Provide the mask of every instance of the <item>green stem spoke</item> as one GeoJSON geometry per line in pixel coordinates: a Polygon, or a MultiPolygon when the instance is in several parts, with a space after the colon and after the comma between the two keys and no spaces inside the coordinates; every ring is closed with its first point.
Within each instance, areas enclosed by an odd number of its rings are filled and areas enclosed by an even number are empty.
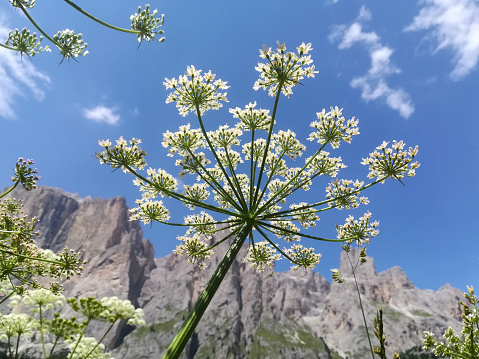
{"type": "Polygon", "coordinates": [[[270,127],[268,131],[268,136],[266,142],[266,146],[264,154],[262,160],[261,166],[258,177],[257,185],[255,193],[253,200],[253,210],[256,210],[259,203],[261,199],[258,197],[259,189],[261,185],[262,176],[263,174],[267,156],[269,149],[274,124],[278,105],[282,87],[283,87],[283,83],[279,83],[275,100],[271,121],[270,127]]]}
{"type": "Polygon", "coordinates": [[[0,195],[0,199],[1,198],[5,196],[9,193],[13,191],[18,185],[20,182],[20,178],[18,178],[15,182],[13,186],[6,191],[0,195]]]}
{"type": "Polygon", "coordinates": [[[87,12],[71,1],[69,0],[64,0],[64,1],[78,11],[92,20],[104,26],[118,31],[135,34],[139,34],[141,32],[133,30],[121,28],[107,23],[99,19],[87,12]]]}
{"type": "MultiPolygon", "coordinates": [[[[199,106],[200,105],[196,104],[196,109],[197,115],[202,132],[207,142],[209,147],[222,171],[229,185],[235,194],[235,195],[240,201],[240,197],[236,189],[228,175],[228,174],[217,154],[207,134],[203,123],[201,118],[199,106]]],[[[247,211],[247,207],[244,207],[242,210],[247,211]]]]}
{"type": "Polygon", "coordinates": [[[235,259],[247,237],[251,229],[251,225],[246,224],[242,226],[232,244],[222,260],[219,264],[213,275],[185,320],[182,326],[165,353],[162,359],[178,359],[202,317],[223,279],[226,275],[231,265],[235,259]]]}
{"type": "Polygon", "coordinates": [[[221,193],[223,199],[224,199],[240,212],[242,208],[238,206],[236,202],[222,187],[216,180],[203,165],[200,160],[199,162],[189,148],[188,151],[190,155],[201,168],[204,172],[210,178],[211,182],[206,179],[200,171],[195,170],[197,174],[201,177],[202,180],[219,193],[221,193]]]}
{"type": "Polygon", "coordinates": [[[42,35],[59,48],[61,49],[63,47],[62,44],[61,44],[57,42],[46,33],[43,30],[33,19],[29,14],[25,8],[21,3],[20,1],[16,2],[16,3],[28,19],[42,35]]]}
{"type": "Polygon", "coordinates": [[[313,236],[305,234],[300,232],[296,232],[283,228],[262,221],[257,224],[274,234],[277,234],[273,230],[273,229],[290,234],[300,236],[306,238],[323,241],[332,242],[344,242],[350,239],[354,239],[355,238],[343,239],[331,239],[313,236]]]}
{"type": "MultiPolygon", "coordinates": [[[[283,251],[271,240],[269,238],[261,229],[260,226],[255,226],[255,228],[263,237],[264,238],[277,250],[286,258],[291,262],[295,264],[299,264],[283,251]]],[[[253,243],[254,245],[254,240],[253,243]]]]}

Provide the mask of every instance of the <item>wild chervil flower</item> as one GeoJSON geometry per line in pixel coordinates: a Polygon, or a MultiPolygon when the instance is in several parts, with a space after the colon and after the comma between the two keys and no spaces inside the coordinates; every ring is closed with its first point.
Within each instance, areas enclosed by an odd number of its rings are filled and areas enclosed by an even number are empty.
{"type": "Polygon", "coordinates": [[[311,65],[313,61],[310,55],[306,56],[312,49],[310,44],[302,43],[297,49],[298,54],[291,52],[286,52],[286,47],[284,43],[278,43],[276,54],[270,50],[265,44],[263,50],[260,50],[260,57],[268,60],[268,63],[259,63],[255,69],[260,73],[260,77],[254,84],[253,89],[257,90],[261,88],[265,90],[268,89],[269,96],[275,96],[279,87],[284,95],[288,96],[292,94],[292,87],[300,83],[300,80],[305,77],[314,77],[314,74],[319,72],[314,70],[314,65],[311,65]]]}
{"type": "Polygon", "coordinates": [[[400,180],[405,176],[409,176],[410,177],[415,175],[415,169],[419,168],[420,164],[417,162],[412,162],[418,152],[418,145],[414,148],[410,147],[408,151],[403,150],[405,145],[402,140],[398,142],[394,140],[391,148],[387,147],[389,142],[384,141],[374,152],[370,153],[370,157],[363,159],[362,164],[369,165],[369,171],[368,178],[382,178],[383,183],[385,178],[394,178],[400,180]]]}
{"type": "Polygon", "coordinates": [[[357,118],[346,120],[339,107],[330,107],[329,113],[322,109],[310,126],[314,128],[308,139],[316,143],[312,153],[303,161],[297,160],[307,149],[290,129],[274,130],[278,105],[280,94],[290,96],[293,87],[306,77],[313,77],[316,72],[309,52],[312,45],[303,43],[297,49],[297,53],[287,52],[284,44],[278,43],[277,53],[265,46],[259,55],[268,62],[258,64],[259,78],[254,85],[254,89],[268,89],[269,95],[276,97],[272,111],[256,108],[256,102],[228,110],[237,121],[235,127],[229,123],[208,131],[202,117],[207,110],[220,108],[227,95],[219,91],[228,88],[225,81],[216,80],[211,71],[204,73],[189,65],[185,76],[165,80],[164,85],[173,90],[167,97],[166,103],[175,102],[180,114],[185,117],[190,111],[196,113],[199,127],[194,129],[189,123],[181,126],[177,132],[166,131],[162,144],[180,169],[179,174],[184,183],[182,190],[177,190],[174,176],[160,169],[143,176],[140,171],[146,164],[144,152],[135,139],[135,156],[129,156],[122,139],[115,147],[109,143],[101,143],[106,150],[97,156],[102,163],[127,170],[137,178],[135,182],[143,193],[132,219],[157,220],[167,224],[187,227],[185,235],[176,237],[182,242],[173,252],[186,256],[189,262],[204,268],[215,247],[227,242],[230,247],[167,352],[168,357],[178,358],[214,294],[247,239],[250,245],[245,260],[259,271],[272,266],[275,261],[285,257],[292,263],[292,270],[313,268],[318,264],[321,256],[314,248],[298,244],[300,240],[364,244],[377,234],[378,221],[371,222],[369,212],[357,220],[349,216],[344,225],[337,226],[338,236],[334,239],[320,237],[313,232],[320,212],[335,208],[353,209],[368,202],[367,197],[359,197],[359,193],[389,177],[399,179],[406,173],[412,176],[419,164],[411,164],[409,158],[416,155],[417,148],[409,151],[409,157],[402,150],[402,142],[394,143],[395,153],[390,150],[371,154],[372,158],[363,160],[370,168],[370,178],[379,177],[371,183],[342,179],[331,182],[327,188],[325,199],[317,199],[318,190],[312,194],[313,201],[287,204],[293,194],[299,190],[308,191],[322,176],[337,177],[344,166],[341,157],[332,157],[324,149],[329,143],[334,150],[343,142],[351,143],[352,136],[359,134],[357,118]],[[161,196],[180,201],[191,210],[199,209],[199,213],[183,217],[183,221],[166,222],[164,203],[152,205],[155,196],[161,196]],[[275,239],[284,241],[288,247],[281,249],[275,239]],[[216,234],[216,241],[210,240],[216,234]]]}
{"type": "Polygon", "coordinates": [[[60,51],[60,53],[63,57],[63,59],[68,59],[72,58],[74,59],[79,56],[84,56],[88,54],[87,45],[82,38],[82,33],[76,34],[73,30],[65,29],[58,32],[52,37],[60,51]]]}
{"type": "Polygon", "coordinates": [[[165,38],[163,36],[156,40],[156,35],[160,35],[164,33],[164,31],[158,29],[163,25],[164,21],[164,15],[162,14],[160,18],[156,18],[158,11],[156,9],[151,12],[150,13],[149,4],[146,4],[144,10],[141,10],[141,7],[138,7],[138,12],[130,16],[131,24],[131,30],[138,31],[137,37],[140,44],[144,40],[148,41],[155,40],[163,42],[165,38]]]}
{"type": "Polygon", "coordinates": [[[218,90],[223,90],[228,88],[227,83],[220,80],[215,80],[216,75],[209,71],[202,75],[200,70],[196,70],[193,65],[187,67],[186,75],[180,76],[177,81],[175,78],[169,79],[165,78],[164,86],[168,89],[173,89],[174,91],[168,95],[166,103],[175,102],[180,114],[185,117],[190,111],[196,113],[199,109],[199,116],[208,110],[212,109],[216,110],[223,106],[219,101],[223,101],[228,102],[226,97],[227,93],[218,92],[218,90]]]}

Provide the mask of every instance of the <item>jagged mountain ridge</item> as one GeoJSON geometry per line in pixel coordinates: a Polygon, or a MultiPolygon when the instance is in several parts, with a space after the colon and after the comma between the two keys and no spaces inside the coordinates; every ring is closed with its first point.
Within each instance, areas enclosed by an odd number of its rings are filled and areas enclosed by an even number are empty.
{"type": "MultiPolygon", "coordinates": [[[[40,187],[33,191],[16,190],[9,195],[23,200],[25,214],[40,218],[38,226],[42,233],[41,246],[57,251],[65,246],[82,251],[88,263],[82,276],[65,284],[66,296],[117,296],[131,301],[144,309],[148,327],[132,330],[122,322],[106,340],[114,358],[156,358],[162,355],[226,250],[226,246],[219,246],[206,270],[200,270],[174,254],[154,259],[154,249],[150,242],[143,239],[140,223],[128,221],[128,211],[124,198],[106,199],[80,198],[56,188],[40,187]]],[[[346,253],[341,253],[340,269],[345,280],[344,284],[329,283],[321,274],[309,271],[257,273],[247,264],[243,263],[246,246],[225,278],[181,358],[264,358],[270,355],[274,358],[369,358],[366,334],[346,253]]],[[[427,329],[441,336],[447,326],[459,328],[461,291],[446,285],[437,291],[417,289],[398,266],[379,273],[375,270],[373,258],[369,258],[368,262],[358,267],[357,274],[371,332],[373,318],[379,307],[383,308],[389,350],[403,351],[421,344],[422,332],[427,329]]]]}

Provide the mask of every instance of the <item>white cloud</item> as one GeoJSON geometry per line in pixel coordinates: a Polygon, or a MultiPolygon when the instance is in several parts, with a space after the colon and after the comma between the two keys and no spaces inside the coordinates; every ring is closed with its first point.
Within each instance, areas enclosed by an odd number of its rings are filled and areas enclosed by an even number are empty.
{"type": "Polygon", "coordinates": [[[86,118],[96,122],[109,124],[114,125],[118,123],[120,119],[119,115],[115,113],[117,109],[100,105],[90,109],[83,109],[83,116],[86,118]]]}
{"type": "Polygon", "coordinates": [[[360,9],[358,17],[357,16],[357,21],[368,21],[372,19],[372,15],[369,9],[367,9],[363,4],[360,9]]]}
{"type": "Polygon", "coordinates": [[[399,69],[391,63],[391,57],[394,51],[392,49],[381,44],[381,38],[374,32],[364,32],[360,21],[364,20],[368,21],[372,18],[371,13],[366,7],[362,6],[355,22],[350,25],[341,25],[334,27],[328,38],[333,42],[339,42],[338,48],[342,50],[348,49],[357,43],[363,44],[368,51],[371,61],[371,67],[365,75],[353,78],[350,83],[351,87],[356,88],[361,90],[361,98],[366,101],[377,100],[383,100],[392,109],[398,111],[402,117],[407,118],[414,112],[414,106],[408,93],[401,89],[392,89],[387,83],[387,79],[390,75],[400,73],[399,69]]]}
{"type": "MultiPolygon", "coordinates": [[[[39,71],[26,56],[22,59],[19,54],[13,51],[2,48],[0,48],[0,76],[1,80],[0,93],[0,117],[8,119],[16,119],[16,114],[14,108],[15,100],[19,97],[26,97],[30,91],[36,100],[40,101],[45,98],[45,91],[42,89],[51,82],[50,78],[45,74],[39,71]]],[[[8,36],[8,29],[4,27],[0,24],[0,37],[4,38],[8,36]]]]}
{"type": "Polygon", "coordinates": [[[448,48],[453,51],[453,58],[454,68],[449,76],[454,80],[459,80],[468,74],[476,67],[479,60],[479,3],[474,0],[423,0],[421,1],[425,6],[420,11],[411,24],[405,28],[405,31],[409,31],[430,30],[428,37],[433,39],[438,43],[435,52],[448,48]]]}

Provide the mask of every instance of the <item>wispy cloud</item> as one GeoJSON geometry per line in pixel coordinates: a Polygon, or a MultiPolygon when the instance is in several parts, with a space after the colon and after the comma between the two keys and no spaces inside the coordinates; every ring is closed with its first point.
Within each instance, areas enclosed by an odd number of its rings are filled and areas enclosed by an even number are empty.
{"type": "MultiPolygon", "coordinates": [[[[39,71],[28,58],[21,59],[20,55],[10,50],[0,48],[0,77],[1,81],[0,92],[0,117],[7,119],[15,119],[17,116],[14,107],[14,103],[18,97],[22,97],[26,98],[31,93],[36,100],[40,101],[45,98],[45,93],[44,89],[51,81],[47,75],[39,71]]],[[[9,30],[0,23],[0,38],[7,38],[9,30]]]]}
{"type": "Polygon", "coordinates": [[[113,107],[108,107],[100,105],[90,109],[83,109],[83,116],[86,118],[91,120],[95,122],[104,123],[114,125],[118,123],[121,117],[116,113],[117,109],[113,107]]]}
{"type": "Polygon", "coordinates": [[[363,44],[368,51],[371,61],[371,67],[365,75],[352,78],[350,83],[351,87],[360,89],[362,98],[367,101],[376,100],[382,100],[392,109],[397,110],[402,117],[407,118],[414,112],[414,106],[408,93],[401,89],[394,89],[389,86],[387,82],[388,77],[393,74],[397,74],[401,72],[398,68],[391,63],[391,57],[394,50],[381,44],[381,38],[374,32],[368,32],[364,31],[361,22],[370,20],[372,17],[371,12],[363,5],[355,21],[350,25],[338,25],[334,27],[328,37],[331,42],[339,42],[338,48],[342,50],[348,49],[357,43],[363,44]]]}
{"type": "Polygon", "coordinates": [[[450,49],[453,53],[453,60],[454,68],[450,74],[451,78],[456,81],[462,78],[468,74],[476,67],[479,60],[479,3],[474,0],[420,0],[425,5],[420,11],[411,24],[404,29],[408,31],[430,30],[426,38],[438,42],[434,52],[444,49],[450,49]]]}

